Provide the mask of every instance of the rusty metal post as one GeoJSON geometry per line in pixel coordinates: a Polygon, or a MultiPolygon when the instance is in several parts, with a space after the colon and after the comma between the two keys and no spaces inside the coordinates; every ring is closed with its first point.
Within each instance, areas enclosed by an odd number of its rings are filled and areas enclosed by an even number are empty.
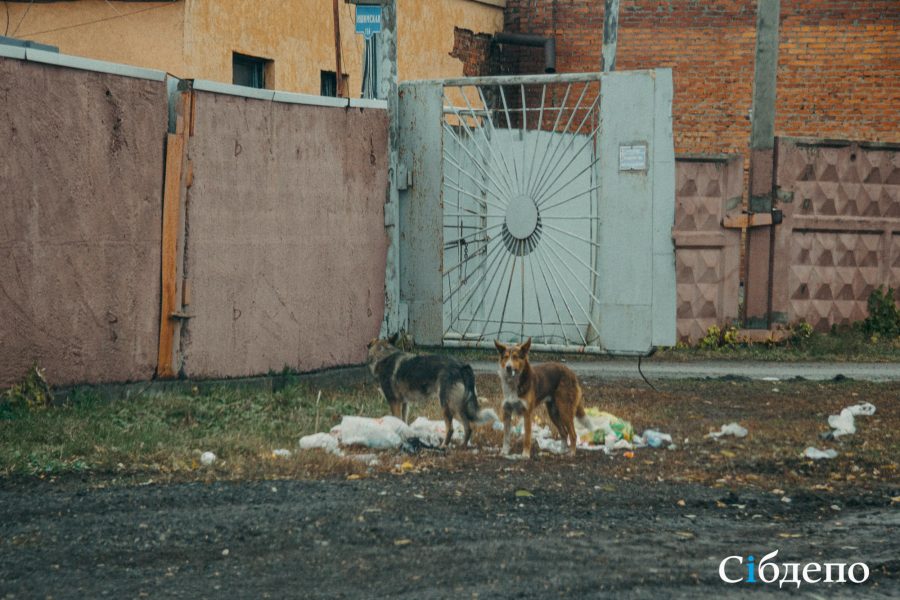
{"type": "MultiPolygon", "coordinates": [[[[749,186],[749,213],[771,213],[773,209],[773,192],[775,181],[775,136],[776,88],[779,34],[780,0],[760,0],[758,4],[757,29],[751,123],[749,186]]],[[[774,271],[778,266],[774,253],[776,224],[760,228],[748,228],[746,236],[744,318],[745,326],[751,328],[769,328],[773,321],[781,320],[782,315],[774,313],[771,304],[771,288],[774,271]]]]}
{"type": "Polygon", "coordinates": [[[399,165],[399,109],[397,54],[397,23],[396,0],[385,0],[382,7],[382,29],[379,35],[380,40],[379,69],[379,90],[378,97],[387,101],[389,122],[388,141],[389,176],[388,187],[384,209],[384,222],[389,241],[386,260],[384,317],[381,328],[381,336],[386,336],[406,328],[406,321],[400,307],[400,263],[399,224],[400,220],[398,179],[399,165]]]}
{"type": "Polygon", "coordinates": [[[605,0],[601,63],[601,71],[606,73],[614,71],[615,65],[617,45],[619,8],[620,0],[605,0]]]}
{"type": "Polygon", "coordinates": [[[341,51],[340,16],[339,7],[339,0],[333,0],[333,13],[334,29],[335,47],[336,69],[336,97],[344,97],[341,51]]]}

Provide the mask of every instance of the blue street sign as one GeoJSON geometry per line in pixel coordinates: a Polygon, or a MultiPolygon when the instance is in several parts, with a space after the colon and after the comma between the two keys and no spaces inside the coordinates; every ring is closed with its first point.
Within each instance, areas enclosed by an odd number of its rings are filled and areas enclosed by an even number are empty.
{"type": "Polygon", "coordinates": [[[356,5],[356,12],[355,30],[357,34],[363,34],[368,41],[372,35],[381,31],[382,6],[378,5],[356,5]]]}

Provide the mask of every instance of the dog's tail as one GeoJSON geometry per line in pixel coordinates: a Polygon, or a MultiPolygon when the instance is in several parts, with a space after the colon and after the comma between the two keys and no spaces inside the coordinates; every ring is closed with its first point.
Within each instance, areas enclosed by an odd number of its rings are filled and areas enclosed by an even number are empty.
{"type": "Polygon", "coordinates": [[[489,408],[480,409],[479,402],[475,385],[475,378],[474,373],[470,365],[463,365],[461,372],[467,395],[465,405],[465,409],[466,417],[472,422],[478,425],[484,425],[499,420],[495,411],[489,408]]]}
{"type": "Polygon", "coordinates": [[[591,425],[590,421],[586,414],[583,401],[582,389],[579,383],[578,385],[577,383],[575,416],[582,427],[586,429],[590,429],[591,425]]]}

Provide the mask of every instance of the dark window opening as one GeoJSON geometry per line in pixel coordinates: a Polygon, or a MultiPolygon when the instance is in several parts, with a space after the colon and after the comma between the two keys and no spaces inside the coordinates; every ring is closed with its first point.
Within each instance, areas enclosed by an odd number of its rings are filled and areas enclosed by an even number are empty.
{"type": "Polygon", "coordinates": [[[237,53],[233,53],[233,84],[262,89],[266,87],[266,71],[269,70],[273,61],[241,54],[237,53]]]}
{"type": "MultiPolygon", "coordinates": [[[[338,97],[337,82],[337,77],[335,71],[320,71],[320,96],[338,97]]],[[[342,77],[343,81],[343,90],[345,96],[348,89],[348,75],[344,74],[342,77]]]]}

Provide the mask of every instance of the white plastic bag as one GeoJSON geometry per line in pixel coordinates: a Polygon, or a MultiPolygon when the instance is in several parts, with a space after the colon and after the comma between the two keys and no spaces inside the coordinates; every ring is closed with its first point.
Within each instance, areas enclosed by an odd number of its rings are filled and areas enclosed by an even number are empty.
{"type": "Polygon", "coordinates": [[[408,438],[412,436],[411,428],[401,420],[392,416],[387,416],[376,419],[364,417],[344,416],[340,425],[335,428],[339,433],[340,443],[345,446],[358,445],[376,449],[397,448],[408,438]]]}
{"type": "Polygon", "coordinates": [[[733,422],[722,426],[718,432],[711,432],[706,436],[716,439],[728,435],[732,435],[738,438],[743,438],[748,434],[748,430],[737,423],[733,422]]]}
{"type": "Polygon", "coordinates": [[[328,433],[317,433],[305,436],[299,439],[299,447],[304,450],[320,448],[337,455],[343,454],[338,446],[338,440],[335,436],[328,433]]]}
{"type": "Polygon", "coordinates": [[[807,447],[804,452],[804,456],[811,459],[815,460],[824,459],[830,459],[834,458],[839,454],[833,449],[822,450],[814,447],[807,447]]]}

